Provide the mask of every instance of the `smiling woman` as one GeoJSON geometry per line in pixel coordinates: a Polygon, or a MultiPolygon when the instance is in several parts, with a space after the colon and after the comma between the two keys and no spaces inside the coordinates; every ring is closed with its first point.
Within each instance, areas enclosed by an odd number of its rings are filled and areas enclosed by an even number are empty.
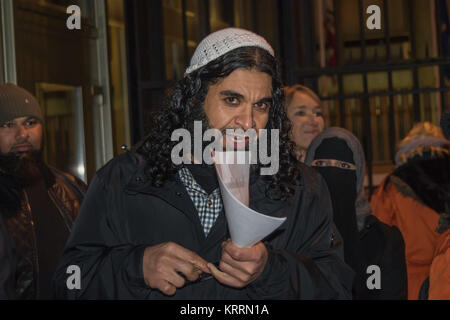
{"type": "Polygon", "coordinates": [[[304,162],[306,152],[311,142],[324,128],[324,122],[322,106],[319,98],[313,91],[306,87],[301,85],[297,85],[284,88],[286,100],[285,104],[287,115],[292,124],[290,139],[294,142],[296,147],[295,150],[296,156],[299,161],[304,162]]]}

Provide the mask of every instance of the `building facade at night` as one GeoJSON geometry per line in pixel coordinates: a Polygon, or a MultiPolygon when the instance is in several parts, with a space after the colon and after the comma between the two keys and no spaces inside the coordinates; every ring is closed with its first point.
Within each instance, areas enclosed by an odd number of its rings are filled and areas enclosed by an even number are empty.
{"type": "Polygon", "coordinates": [[[150,0],[1,0],[0,82],[14,82],[35,94],[39,100],[45,116],[45,154],[47,162],[89,181],[97,170],[114,156],[123,152],[121,145],[131,146],[145,136],[148,120],[159,107],[169,88],[181,77],[198,42],[210,32],[231,26],[246,28],[262,35],[270,42],[280,59],[285,83],[291,85],[297,83],[305,84],[318,92],[326,108],[326,122],[328,126],[342,126],[352,131],[363,142],[369,167],[367,185],[377,185],[385,174],[391,170],[396,145],[416,122],[427,121],[438,124],[442,111],[450,107],[450,74],[449,15],[450,1],[442,0],[150,0]],[[77,5],[81,11],[81,29],[67,29],[66,22],[72,13],[66,10],[71,5],[77,5]],[[368,19],[379,19],[380,28],[369,28],[368,19]],[[379,8],[379,16],[369,9],[370,5],[379,8]]]}

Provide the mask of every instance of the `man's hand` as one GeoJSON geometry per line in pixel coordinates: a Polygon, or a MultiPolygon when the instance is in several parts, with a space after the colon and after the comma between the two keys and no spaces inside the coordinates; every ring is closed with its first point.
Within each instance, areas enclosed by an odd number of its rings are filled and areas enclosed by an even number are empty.
{"type": "Polygon", "coordinates": [[[207,262],[195,253],[172,242],[167,242],[159,245],[148,247],[144,250],[143,265],[143,271],[145,282],[152,288],[157,289],[167,295],[174,295],[177,288],[182,288],[185,284],[185,277],[190,281],[196,281],[202,272],[211,273],[207,267],[207,262]]]}
{"type": "Polygon", "coordinates": [[[213,264],[209,263],[207,265],[211,271],[211,274],[221,283],[233,287],[240,288],[244,287],[258,278],[262,273],[267,262],[268,256],[267,249],[263,243],[259,242],[250,248],[240,248],[234,245],[230,239],[222,244],[222,256],[219,266],[221,270],[218,270],[213,264]]]}

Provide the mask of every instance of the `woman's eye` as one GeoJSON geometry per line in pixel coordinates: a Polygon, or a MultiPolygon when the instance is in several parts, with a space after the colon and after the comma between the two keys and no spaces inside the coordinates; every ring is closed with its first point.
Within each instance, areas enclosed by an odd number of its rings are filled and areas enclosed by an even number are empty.
{"type": "Polygon", "coordinates": [[[299,111],[295,113],[296,116],[300,116],[301,117],[306,115],[307,114],[303,111],[299,111]]]}
{"type": "Polygon", "coordinates": [[[321,112],[316,112],[315,115],[317,117],[323,117],[323,113],[321,112]]]}
{"type": "Polygon", "coordinates": [[[345,163],[341,163],[341,167],[344,168],[349,169],[350,168],[349,164],[345,163]]]}

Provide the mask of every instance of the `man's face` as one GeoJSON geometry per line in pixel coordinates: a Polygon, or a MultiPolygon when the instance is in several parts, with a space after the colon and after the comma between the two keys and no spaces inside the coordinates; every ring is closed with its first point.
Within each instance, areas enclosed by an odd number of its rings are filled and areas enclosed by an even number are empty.
{"type": "Polygon", "coordinates": [[[260,129],[264,129],[267,123],[269,116],[269,111],[272,101],[272,78],[268,74],[254,70],[237,69],[228,76],[210,87],[205,99],[203,107],[209,123],[209,127],[220,130],[224,135],[224,147],[227,143],[238,149],[247,146],[249,142],[248,138],[244,138],[236,136],[230,137],[225,136],[225,129],[241,129],[245,131],[252,128],[258,133],[260,129]]]}
{"type": "Polygon", "coordinates": [[[42,125],[40,121],[33,117],[19,117],[21,118],[16,118],[0,125],[0,150],[1,154],[14,153],[19,156],[24,155],[30,152],[40,150],[42,145],[42,125]]]}

